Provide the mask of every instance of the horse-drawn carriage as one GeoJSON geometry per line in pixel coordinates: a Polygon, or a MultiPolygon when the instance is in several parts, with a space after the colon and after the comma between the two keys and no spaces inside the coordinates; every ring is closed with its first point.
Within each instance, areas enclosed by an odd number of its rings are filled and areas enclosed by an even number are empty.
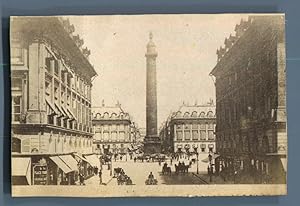
{"type": "Polygon", "coordinates": [[[146,185],[157,185],[158,182],[157,179],[152,178],[148,178],[145,182],[146,185]]]}
{"type": "Polygon", "coordinates": [[[168,167],[166,163],[165,163],[162,168],[162,175],[171,175],[171,167],[168,167]]]}
{"type": "Polygon", "coordinates": [[[113,177],[117,178],[117,181],[118,185],[131,185],[133,184],[131,178],[127,175],[125,173],[123,169],[119,167],[117,168],[115,168],[114,171],[114,175],[113,177]]]}
{"type": "Polygon", "coordinates": [[[158,182],[157,179],[155,179],[153,174],[152,173],[151,171],[148,177],[148,179],[146,179],[145,184],[148,185],[157,185],[158,182]]]}
{"type": "Polygon", "coordinates": [[[118,168],[114,168],[114,176],[112,177],[118,177],[120,174],[124,173],[123,169],[119,167],[118,168]]]}
{"type": "Polygon", "coordinates": [[[131,178],[125,174],[121,174],[117,177],[117,181],[118,185],[131,185],[133,184],[131,178]]]}
{"type": "Polygon", "coordinates": [[[183,173],[188,173],[189,165],[185,165],[184,163],[179,163],[177,166],[175,163],[175,172],[176,174],[183,173]]]}

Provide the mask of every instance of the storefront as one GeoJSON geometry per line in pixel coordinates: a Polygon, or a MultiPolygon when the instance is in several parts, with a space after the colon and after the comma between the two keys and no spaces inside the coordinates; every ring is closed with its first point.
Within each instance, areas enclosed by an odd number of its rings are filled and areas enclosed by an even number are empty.
{"type": "Polygon", "coordinates": [[[31,158],[29,157],[12,157],[12,185],[31,185],[31,158]]]}
{"type": "MultiPolygon", "coordinates": [[[[49,157],[54,164],[58,167],[56,167],[57,175],[56,177],[53,177],[53,181],[51,182],[61,185],[74,185],[75,183],[78,179],[78,173],[79,171],[78,166],[78,162],[69,154],[67,155],[63,155],[51,156],[49,157]]],[[[55,174],[53,171],[52,175],[54,176],[55,174]]]]}
{"type": "Polygon", "coordinates": [[[78,179],[78,162],[73,158],[71,154],[51,155],[53,154],[13,154],[12,159],[12,184],[15,185],[70,185],[74,184],[78,179]]]}
{"type": "Polygon", "coordinates": [[[85,159],[89,162],[89,164],[93,167],[101,168],[100,160],[97,156],[96,154],[92,154],[88,155],[84,155],[85,159]]]}

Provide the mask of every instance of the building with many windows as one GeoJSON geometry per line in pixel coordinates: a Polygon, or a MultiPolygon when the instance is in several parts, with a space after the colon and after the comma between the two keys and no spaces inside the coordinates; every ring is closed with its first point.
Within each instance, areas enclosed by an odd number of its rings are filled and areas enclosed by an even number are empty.
{"type": "Polygon", "coordinates": [[[126,154],[132,150],[136,141],[137,130],[130,117],[128,113],[124,112],[119,103],[114,106],[105,106],[104,104],[100,107],[92,107],[93,116],[94,140],[94,152],[102,154],[119,154],[123,155],[126,154]]]}
{"type": "Polygon", "coordinates": [[[277,16],[251,16],[246,20],[242,20],[235,28],[235,34],[225,39],[225,46],[218,49],[217,53],[218,57],[217,64],[211,73],[216,79],[216,101],[217,123],[216,137],[217,151],[221,156],[219,160],[223,167],[227,168],[231,173],[238,172],[238,174],[245,174],[241,182],[252,182],[256,183],[265,182],[282,183],[286,181],[286,161],[287,145],[286,118],[285,47],[284,22],[284,16],[279,15],[277,16]]]}
{"type": "Polygon", "coordinates": [[[163,147],[164,152],[180,153],[179,154],[183,153],[187,154],[197,152],[200,154],[208,154],[209,152],[214,153],[215,151],[215,130],[216,122],[215,111],[215,107],[212,101],[207,104],[203,105],[191,105],[183,104],[178,110],[170,115],[167,120],[162,126],[160,130],[160,137],[162,141],[163,147]]]}
{"type": "Polygon", "coordinates": [[[81,172],[87,176],[87,164],[77,164],[84,159],[83,155],[92,154],[92,142],[91,97],[92,79],[96,74],[95,70],[88,60],[91,51],[83,47],[83,41],[78,35],[74,35],[74,27],[68,20],[57,17],[13,17],[11,21],[11,78],[12,110],[12,169],[13,183],[19,184],[21,180],[25,184],[74,184],[74,173],[81,172]],[[14,173],[21,164],[24,169],[29,168],[29,172],[23,171],[28,180],[14,173]],[[34,168],[45,168],[44,177],[39,177],[34,168]]]}

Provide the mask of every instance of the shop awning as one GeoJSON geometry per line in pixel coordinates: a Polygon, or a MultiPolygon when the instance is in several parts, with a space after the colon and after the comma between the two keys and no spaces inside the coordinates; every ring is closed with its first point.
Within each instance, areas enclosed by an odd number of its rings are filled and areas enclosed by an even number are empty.
{"type": "Polygon", "coordinates": [[[74,171],[60,158],[58,157],[60,156],[53,156],[49,158],[63,171],[63,172],[67,174],[68,173],[74,171]]]}
{"type": "Polygon", "coordinates": [[[55,107],[57,110],[59,114],[59,117],[63,117],[65,115],[63,111],[62,110],[59,105],[58,106],[56,102],[55,104],[55,107]]]}
{"type": "Polygon", "coordinates": [[[53,116],[54,115],[57,115],[58,113],[55,108],[55,107],[51,102],[46,99],[45,98],[46,103],[52,111],[53,116]]]}
{"type": "Polygon", "coordinates": [[[78,162],[70,155],[62,155],[60,156],[59,156],[73,171],[77,171],[78,169],[78,162]]]}
{"type": "MultiPolygon", "coordinates": [[[[211,160],[213,160],[220,156],[221,155],[215,154],[211,154],[212,158],[211,160]]],[[[206,158],[200,161],[207,163],[209,162],[209,157],[206,158]]]]}
{"type": "Polygon", "coordinates": [[[76,118],[72,111],[71,110],[67,108],[67,112],[70,114],[71,120],[76,120],[76,118]]]}
{"type": "Polygon", "coordinates": [[[282,164],[285,172],[287,172],[287,158],[280,158],[282,164]]]}
{"type": "Polygon", "coordinates": [[[85,161],[86,162],[90,164],[91,164],[86,158],[78,154],[74,154],[76,160],[79,162],[79,160],[85,161]]]}
{"type": "Polygon", "coordinates": [[[98,167],[99,169],[100,164],[100,160],[98,159],[96,155],[87,155],[89,156],[85,156],[85,157],[91,165],[91,166],[96,167],[98,167]]]}
{"type": "Polygon", "coordinates": [[[66,119],[71,119],[71,116],[70,118],[69,114],[63,106],[61,108],[66,119]]]}
{"type": "Polygon", "coordinates": [[[12,183],[15,184],[24,184],[24,180],[29,185],[31,185],[31,158],[27,157],[13,157],[12,160],[12,183]]]}

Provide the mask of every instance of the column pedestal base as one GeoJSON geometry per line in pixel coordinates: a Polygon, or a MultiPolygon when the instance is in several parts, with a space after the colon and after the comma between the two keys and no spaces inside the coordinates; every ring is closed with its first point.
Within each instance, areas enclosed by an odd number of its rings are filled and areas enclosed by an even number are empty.
{"type": "Polygon", "coordinates": [[[147,137],[147,135],[144,140],[144,153],[146,154],[150,154],[161,153],[162,148],[160,147],[162,147],[161,142],[158,136],[151,136],[147,137]]]}

